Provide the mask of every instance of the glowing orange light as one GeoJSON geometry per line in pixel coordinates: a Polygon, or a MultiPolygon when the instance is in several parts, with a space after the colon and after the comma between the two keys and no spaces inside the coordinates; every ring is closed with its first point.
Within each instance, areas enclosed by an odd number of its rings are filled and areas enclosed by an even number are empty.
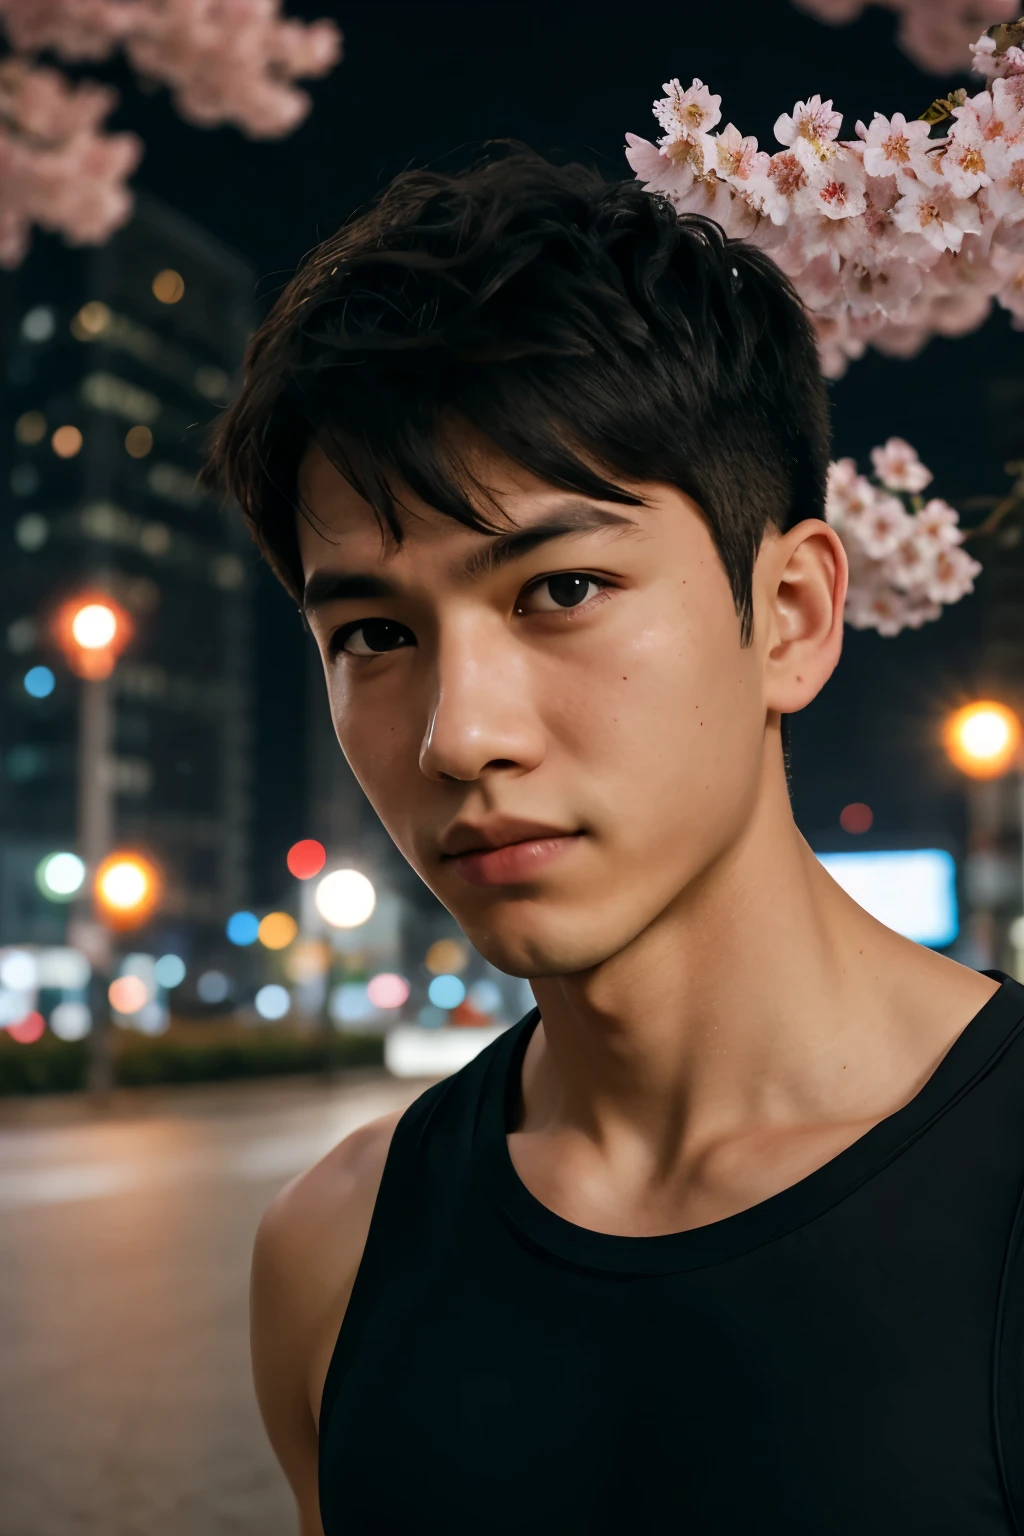
{"type": "Polygon", "coordinates": [[[943,735],[945,749],[954,766],[970,776],[983,779],[999,777],[1008,771],[1018,759],[1022,737],[1022,729],[1017,714],[997,701],[983,700],[969,704],[958,710],[947,720],[943,735]]]}
{"type": "Polygon", "coordinates": [[[95,680],[110,676],[119,656],[132,638],[134,626],[130,616],[120,604],[103,593],[81,595],[62,604],[54,617],[53,632],[71,670],[79,677],[95,680]]]}
{"type": "Polygon", "coordinates": [[[68,424],[58,427],[51,436],[51,444],[54,454],[63,459],[68,459],[76,456],[81,450],[83,443],[83,437],[80,429],[76,426],[68,424]]]}
{"type": "Polygon", "coordinates": [[[259,924],[258,933],[259,942],[266,948],[272,950],[280,950],[285,948],[295,939],[297,932],[297,925],[295,919],[285,912],[273,912],[266,915],[259,924]]]}
{"type": "Polygon", "coordinates": [[[313,839],[304,839],[295,843],[288,851],[286,861],[289,872],[296,878],[303,880],[314,877],[322,870],[326,861],[326,850],[321,843],[313,839]]]}
{"type": "Polygon", "coordinates": [[[111,1007],[117,1012],[128,1015],[140,1011],[149,999],[149,992],[145,982],[139,976],[125,975],[115,979],[108,988],[108,997],[111,1007]]]}
{"type": "Polygon", "coordinates": [[[159,871],[151,861],[136,852],[113,852],[103,860],[96,871],[94,890],[96,903],[107,922],[116,928],[130,928],[144,923],[158,904],[162,891],[162,882],[159,871]]]}
{"type": "Polygon", "coordinates": [[[14,1040],[21,1044],[33,1044],[41,1038],[45,1030],[45,1022],[41,1014],[37,1011],[33,1011],[20,1020],[8,1027],[7,1032],[14,1040]]]}

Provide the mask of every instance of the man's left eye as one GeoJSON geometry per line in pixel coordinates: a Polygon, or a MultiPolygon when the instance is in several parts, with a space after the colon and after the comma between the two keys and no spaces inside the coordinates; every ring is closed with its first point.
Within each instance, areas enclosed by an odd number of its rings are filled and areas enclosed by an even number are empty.
{"type": "Polygon", "coordinates": [[[523,606],[528,599],[534,611],[553,612],[578,607],[602,589],[605,584],[597,579],[582,573],[558,573],[539,582],[526,593],[519,606],[519,611],[523,611],[523,606]]]}

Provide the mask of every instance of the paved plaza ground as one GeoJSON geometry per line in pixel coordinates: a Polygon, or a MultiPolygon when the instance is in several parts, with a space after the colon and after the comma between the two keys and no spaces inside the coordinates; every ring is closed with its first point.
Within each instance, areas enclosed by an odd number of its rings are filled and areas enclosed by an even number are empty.
{"type": "Polygon", "coordinates": [[[281,1185],[359,1123],[413,1099],[426,1083],[392,1080],[376,1070],[326,1084],[306,1080],[119,1093],[102,1113],[80,1100],[0,1103],[0,1536],[287,1536],[296,1529],[291,1498],[264,1439],[252,1392],[247,1347],[247,1286],[252,1237],[261,1212],[281,1185]]]}

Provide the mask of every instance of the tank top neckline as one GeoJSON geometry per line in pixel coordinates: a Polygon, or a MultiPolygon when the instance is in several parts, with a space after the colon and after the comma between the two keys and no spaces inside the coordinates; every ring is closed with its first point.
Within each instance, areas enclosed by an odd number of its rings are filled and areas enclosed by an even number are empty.
{"type": "Polygon", "coordinates": [[[907,1104],[879,1122],[826,1163],[792,1185],[749,1208],[709,1224],[674,1233],[651,1236],[607,1234],[576,1225],[548,1208],[529,1191],[515,1170],[506,1139],[519,1100],[522,1064],[529,1041],[541,1017],[536,1007],[506,1033],[491,1056],[481,1091],[477,1129],[477,1152],[487,1191],[498,1211],[528,1243],[569,1264],[593,1270],[626,1274],[669,1274],[704,1268],[736,1259],[811,1222],[883,1170],[986,1075],[1024,1026],[1024,988],[1001,972],[985,972],[1003,984],[966,1025],[919,1091],[907,1104]]]}

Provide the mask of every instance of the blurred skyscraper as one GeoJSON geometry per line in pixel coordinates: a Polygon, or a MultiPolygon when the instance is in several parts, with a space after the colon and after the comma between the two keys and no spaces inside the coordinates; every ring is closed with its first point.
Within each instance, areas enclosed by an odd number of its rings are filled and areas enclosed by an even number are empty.
{"type": "Polygon", "coordinates": [[[48,632],[48,619],[61,597],[101,590],[121,604],[134,619],[135,638],[114,673],[115,741],[109,768],[116,789],[116,841],[149,850],[163,869],[167,888],[155,929],[199,955],[221,941],[225,916],[246,900],[249,877],[253,703],[251,590],[253,558],[240,521],[195,488],[203,429],[229,395],[252,323],[253,270],[202,230],[162,205],[145,201],[130,224],[101,250],[74,250],[40,239],[22,268],[4,278],[5,382],[3,416],[4,553],[0,573],[4,642],[0,792],[0,943],[57,940],[68,910],[45,902],[35,888],[34,871],[43,854],[75,846],[78,683],[65,668],[48,632]]]}

